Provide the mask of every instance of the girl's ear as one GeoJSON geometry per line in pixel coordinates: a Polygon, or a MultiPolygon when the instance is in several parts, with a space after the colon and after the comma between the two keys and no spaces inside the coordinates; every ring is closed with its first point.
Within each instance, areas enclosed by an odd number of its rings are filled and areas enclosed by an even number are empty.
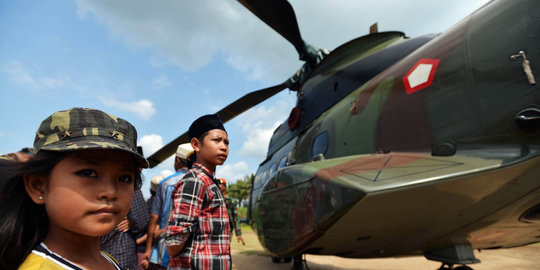
{"type": "Polygon", "coordinates": [[[23,179],[26,191],[34,203],[39,204],[44,204],[44,200],[46,184],[46,179],[44,176],[32,175],[24,175],[23,179]]]}
{"type": "Polygon", "coordinates": [[[201,142],[196,138],[192,138],[191,140],[191,144],[193,149],[196,153],[199,152],[200,152],[201,146],[201,142]]]}

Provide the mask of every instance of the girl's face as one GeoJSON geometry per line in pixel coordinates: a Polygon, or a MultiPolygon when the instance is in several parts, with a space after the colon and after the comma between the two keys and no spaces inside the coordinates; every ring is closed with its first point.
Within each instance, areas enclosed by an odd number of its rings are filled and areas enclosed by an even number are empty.
{"type": "Polygon", "coordinates": [[[197,154],[197,160],[202,164],[209,169],[213,171],[215,170],[216,165],[222,165],[227,158],[229,149],[229,142],[227,134],[225,131],[218,129],[214,129],[209,131],[203,139],[202,145],[200,144],[192,145],[197,154]]]}
{"type": "Polygon", "coordinates": [[[113,230],[126,216],[129,210],[134,192],[135,166],[130,154],[116,150],[81,150],[69,154],[56,165],[50,173],[43,197],[43,201],[49,218],[50,227],[48,236],[68,235],[80,235],[93,237],[102,236],[113,230]]]}

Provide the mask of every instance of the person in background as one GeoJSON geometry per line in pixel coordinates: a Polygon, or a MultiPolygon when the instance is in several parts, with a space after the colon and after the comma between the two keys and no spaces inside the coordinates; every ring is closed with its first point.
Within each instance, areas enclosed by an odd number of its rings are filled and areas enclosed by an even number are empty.
{"type": "Polygon", "coordinates": [[[157,187],[158,189],[159,183],[166,177],[164,176],[160,174],[161,175],[156,175],[151,178],[150,189],[150,193],[151,197],[145,201],[149,210],[151,210],[152,205],[155,198],[157,187]]]}
{"type": "Polygon", "coordinates": [[[33,149],[28,147],[24,147],[26,148],[23,148],[19,151],[18,152],[10,153],[3,155],[0,158],[2,159],[20,162],[25,162],[29,160],[32,157],[33,153],[33,149]]]}
{"type": "Polygon", "coordinates": [[[166,250],[164,233],[172,207],[172,197],[171,195],[174,190],[176,185],[182,178],[187,171],[187,155],[194,151],[190,143],[182,144],[177,147],[176,155],[174,165],[176,172],[163,180],[159,183],[151,209],[150,220],[147,233],[150,237],[147,238],[146,247],[146,251],[142,261],[147,260],[147,263],[142,263],[143,267],[145,266],[149,269],[166,269],[169,261],[169,256],[166,250]]]}
{"type": "Polygon", "coordinates": [[[166,234],[166,244],[170,259],[168,269],[231,269],[229,221],[223,195],[220,190],[219,183],[215,177],[216,166],[223,164],[228,156],[229,139],[221,120],[216,114],[202,116],[193,122],[188,131],[188,135],[195,154],[188,157],[190,169],[183,178],[176,186],[173,195],[173,209],[169,218],[166,234]]]}
{"type": "Polygon", "coordinates": [[[146,204],[141,190],[137,189],[134,194],[130,210],[126,217],[122,221],[113,231],[102,237],[101,242],[101,249],[113,256],[124,270],[134,270],[138,269],[137,243],[136,239],[146,231],[149,220],[149,211],[146,204]]]}
{"type": "Polygon", "coordinates": [[[237,237],[237,241],[243,245],[245,246],[245,243],[242,234],[239,220],[238,211],[236,204],[231,198],[227,197],[227,184],[225,179],[223,178],[219,178],[220,183],[220,187],[224,197],[225,197],[225,201],[228,213],[230,226],[230,232],[232,236],[233,229],[235,232],[237,237]]]}
{"type": "MultiPolygon", "coordinates": [[[[33,154],[33,150],[32,148],[24,147],[26,148],[22,148],[19,152],[5,154],[0,156],[0,170],[7,169],[8,169],[14,166],[19,162],[25,162],[29,160],[32,156],[33,154]]],[[[5,175],[1,174],[3,175],[0,175],[0,188],[2,188],[7,179],[4,179],[5,175]]]]}
{"type": "Polygon", "coordinates": [[[149,166],[145,158],[136,152],[137,132],[129,122],[98,110],[82,108],[72,108],[67,110],[55,112],[43,121],[38,129],[34,142],[34,155],[26,162],[20,162],[5,172],[7,182],[0,192],[0,269],[121,269],[114,258],[100,250],[100,238],[117,227],[129,211],[134,192],[142,183],[140,170],[149,166]]]}

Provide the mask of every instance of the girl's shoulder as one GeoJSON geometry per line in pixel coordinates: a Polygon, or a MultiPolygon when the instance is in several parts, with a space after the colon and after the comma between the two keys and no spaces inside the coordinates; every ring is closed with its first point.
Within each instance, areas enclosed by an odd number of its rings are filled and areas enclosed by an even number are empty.
{"type": "Polygon", "coordinates": [[[21,270],[42,270],[40,269],[54,270],[58,269],[59,270],[82,270],[84,269],[76,265],[65,259],[59,255],[51,251],[42,243],[35,247],[18,269],[21,270]]]}
{"type": "MultiPolygon", "coordinates": [[[[59,255],[49,250],[44,243],[41,243],[28,255],[23,263],[19,266],[19,270],[75,270],[84,270],[81,267],[65,259],[59,255]]],[[[117,270],[121,269],[117,261],[110,255],[104,252],[101,252],[103,257],[109,261],[117,270]]]]}

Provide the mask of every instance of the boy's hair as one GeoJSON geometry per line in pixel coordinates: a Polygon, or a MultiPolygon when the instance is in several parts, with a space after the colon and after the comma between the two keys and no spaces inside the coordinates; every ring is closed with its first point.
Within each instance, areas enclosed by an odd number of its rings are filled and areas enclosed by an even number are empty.
{"type": "Polygon", "coordinates": [[[188,130],[188,136],[190,140],[193,138],[200,138],[200,137],[204,138],[204,134],[213,129],[218,129],[222,130],[226,132],[222,121],[217,114],[211,114],[205,115],[200,117],[193,122],[190,126],[188,130]]]}

